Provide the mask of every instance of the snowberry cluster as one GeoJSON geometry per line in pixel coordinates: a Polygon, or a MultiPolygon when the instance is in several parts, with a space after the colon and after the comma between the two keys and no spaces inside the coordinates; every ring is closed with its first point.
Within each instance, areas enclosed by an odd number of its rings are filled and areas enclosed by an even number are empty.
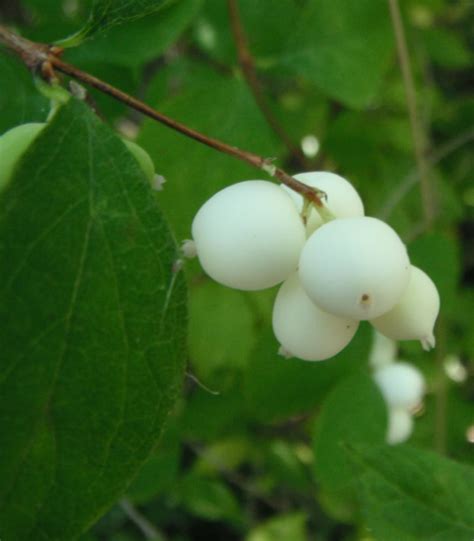
{"type": "Polygon", "coordinates": [[[313,361],[327,359],[339,353],[352,339],[361,320],[369,320],[378,331],[395,340],[419,339],[426,350],[435,346],[433,328],[439,309],[439,298],[435,285],[423,271],[411,265],[405,246],[393,229],[378,219],[364,216],[363,204],[356,190],[346,179],[329,172],[314,172],[295,175],[296,179],[327,194],[324,209],[308,206],[300,195],[287,187],[260,180],[244,181],[223,189],[210,198],[198,211],[192,225],[192,235],[199,260],[206,273],[218,282],[232,288],[247,290],[265,289],[283,282],[276,297],[273,312],[273,330],[285,354],[313,361]]]}
{"type": "Polygon", "coordinates": [[[391,445],[404,442],[409,438],[413,430],[413,411],[421,404],[426,387],[423,375],[415,366],[407,362],[396,359],[396,346],[394,342],[375,332],[375,339],[370,361],[373,369],[373,378],[381,393],[387,406],[388,414],[388,424],[386,440],[391,445]]]}

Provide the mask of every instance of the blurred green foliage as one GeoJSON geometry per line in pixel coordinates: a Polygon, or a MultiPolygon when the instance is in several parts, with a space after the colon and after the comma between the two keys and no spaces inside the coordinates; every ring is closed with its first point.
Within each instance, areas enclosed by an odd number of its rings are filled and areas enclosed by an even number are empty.
{"type": "MultiPolygon", "coordinates": [[[[177,0],[139,20],[133,10],[123,24],[96,35],[80,47],[66,51],[65,59],[157,107],[168,115],[225,142],[274,158],[290,173],[314,169],[334,170],[350,179],[362,195],[367,213],[387,220],[405,239],[412,261],[430,274],[440,290],[442,309],[437,328],[437,349],[426,354],[416,342],[400,343],[399,357],[418,365],[429,382],[423,409],[417,412],[414,432],[409,446],[382,446],[387,419],[382,400],[370,379],[368,361],[372,337],[369,325],[362,324],[353,343],[334,359],[316,364],[277,356],[278,345],[271,332],[271,309],[275,290],[243,294],[210,282],[194,261],[186,264],[185,272],[189,288],[188,373],[182,394],[168,420],[162,440],[118,502],[80,541],[131,541],[146,538],[161,541],[237,540],[262,541],[472,540],[474,499],[472,488],[474,445],[474,181],[473,3],[444,0],[408,0],[401,5],[417,92],[418,109],[427,135],[427,157],[434,194],[435,223],[431,231],[425,230],[404,89],[386,0],[240,0],[240,11],[263,92],[271,112],[298,148],[308,135],[316,138],[319,151],[302,161],[272,132],[240,69],[225,0],[177,0]]],[[[193,215],[206,199],[226,185],[262,175],[249,166],[209,149],[129,110],[92,90],[89,95],[109,126],[136,139],[152,155],[157,171],[167,179],[164,190],[155,196],[178,241],[189,238],[193,215]]],[[[77,31],[87,20],[93,2],[81,0],[24,0],[0,5],[0,17],[30,38],[51,43],[77,31]]],[[[0,55],[0,133],[24,121],[45,120],[50,106],[22,64],[1,50],[0,55]]],[[[0,537],[6,541],[31,538],[6,536],[0,523],[0,537]]],[[[106,511],[105,504],[95,514],[96,520],[106,511]]],[[[45,535],[38,540],[62,539],[45,535]]]]}

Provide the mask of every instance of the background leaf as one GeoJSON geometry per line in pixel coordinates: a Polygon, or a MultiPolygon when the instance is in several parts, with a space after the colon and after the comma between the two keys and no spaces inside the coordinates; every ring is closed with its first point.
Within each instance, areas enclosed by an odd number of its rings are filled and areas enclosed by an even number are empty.
{"type": "Polygon", "coordinates": [[[430,452],[406,446],[371,448],[364,446],[356,446],[351,452],[352,458],[360,469],[360,490],[359,494],[364,514],[368,524],[375,536],[387,541],[452,541],[471,541],[474,537],[474,493],[472,489],[474,485],[474,470],[465,465],[459,464],[430,452]]]}
{"type": "Polygon", "coordinates": [[[368,355],[370,338],[367,326],[361,326],[350,345],[328,362],[309,362],[294,358],[286,359],[277,354],[279,346],[270,327],[261,330],[260,338],[246,367],[244,392],[248,408],[252,415],[263,422],[275,421],[302,414],[320,404],[329,391],[347,374],[359,370],[368,355]]]}
{"type": "Polygon", "coordinates": [[[360,108],[368,105],[375,96],[380,86],[382,77],[389,67],[393,48],[392,32],[387,3],[370,0],[317,0],[308,3],[302,8],[292,32],[288,34],[289,38],[284,51],[278,59],[279,66],[314,83],[329,96],[351,107],[360,108]]]}
{"type": "Polygon", "coordinates": [[[124,24],[150,15],[163,8],[171,2],[181,0],[93,0],[91,9],[88,20],[84,26],[75,34],[58,42],[61,46],[66,47],[76,46],[86,39],[90,38],[99,33],[104,32],[115,26],[124,24]]]}
{"type": "Polygon", "coordinates": [[[387,418],[386,407],[382,397],[369,374],[357,374],[341,382],[327,398],[323,406],[315,428],[314,439],[314,448],[315,460],[314,469],[316,478],[321,484],[322,488],[337,505],[339,512],[345,507],[349,510],[355,501],[355,488],[352,465],[347,454],[346,446],[357,443],[376,444],[382,443],[385,438],[387,418]]]}
{"type": "Polygon", "coordinates": [[[2,429],[0,472],[0,510],[1,536],[4,541],[73,539],[117,500],[156,444],[164,421],[180,385],[183,371],[185,326],[185,292],[182,277],[171,270],[178,253],[142,171],[122,143],[84,104],[72,101],[64,107],[26,153],[0,202],[0,307],[2,355],[0,405],[0,422],[2,429]]]}
{"type": "Polygon", "coordinates": [[[127,23],[126,39],[124,39],[124,30],[122,26],[114,27],[104,34],[97,35],[95,39],[87,41],[81,46],[70,51],[67,58],[72,62],[81,62],[94,63],[101,62],[119,66],[140,67],[146,62],[151,62],[166,50],[179,36],[186,28],[198,13],[202,0],[176,0],[167,4],[157,13],[150,14],[140,19],[127,23]]]}
{"type": "MultiPolygon", "coordinates": [[[[267,3],[250,0],[241,0],[239,4],[242,19],[257,66],[265,73],[282,80],[295,75],[300,80],[316,85],[325,95],[353,108],[364,108],[374,100],[380,90],[383,77],[391,66],[394,43],[388,8],[386,2],[367,0],[312,0],[304,3],[293,0],[280,0],[269,7],[267,3]]],[[[203,48],[211,55],[226,63],[235,62],[235,52],[226,3],[218,0],[206,0],[201,26],[197,30],[197,38],[203,48]]]]}

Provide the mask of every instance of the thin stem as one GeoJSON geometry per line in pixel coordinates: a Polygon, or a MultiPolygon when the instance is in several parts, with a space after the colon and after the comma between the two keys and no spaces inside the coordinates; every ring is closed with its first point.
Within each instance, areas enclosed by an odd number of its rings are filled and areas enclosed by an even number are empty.
{"type": "Polygon", "coordinates": [[[418,113],[415,87],[405,33],[400,11],[398,0],[388,0],[397,48],[398,57],[404,85],[410,122],[415,155],[420,183],[420,187],[424,219],[428,228],[431,227],[435,213],[433,197],[429,175],[429,166],[425,156],[426,138],[423,126],[418,113]]]}
{"type": "Polygon", "coordinates": [[[239,11],[238,0],[228,0],[228,9],[233,36],[237,51],[239,63],[246,81],[254,97],[256,103],[266,120],[269,126],[285,145],[289,151],[298,161],[304,168],[308,168],[308,161],[299,147],[294,143],[273,114],[264,95],[261,84],[256,71],[254,59],[249,47],[248,40],[242,22],[239,11]]]}
{"type": "Polygon", "coordinates": [[[324,207],[321,198],[324,194],[320,191],[312,188],[300,182],[281,169],[272,164],[272,160],[238,148],[203,134],[173,119],[154,109],[138,99],[124,92],[102,80],[63,61],[58,57],[63,51],[58,48],[32,42],[17,35],[0,25],[0,41],[20,56],[27,66],[33,71],[42,73],[44,77],[50,80],[54,79],[54,69],[69,76],[110,96],[118,101],[188,137],[220,152],[231,156],[268,173],[319,207],[324,207]]]}
{"type": "Polygon", "coordinates": [[[137,527],[141,532],[146,540],[153,541],[165,541],[163,534],[143,515],[138,510],[128,498],[124,498],[118,503],[127,516],[137,527]]]}

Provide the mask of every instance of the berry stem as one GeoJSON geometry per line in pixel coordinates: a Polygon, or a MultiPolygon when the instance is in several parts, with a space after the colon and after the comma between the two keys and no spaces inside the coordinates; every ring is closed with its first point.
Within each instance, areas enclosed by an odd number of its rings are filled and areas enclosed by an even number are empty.
{"type": "Polygon", "coordinates": [[[126,93],[104,81],[61,60],[62,49],[30,41],[16,34],[0,24],[0,42],[19,55],[30,70],[41,75],[48,80],[54,79],[56,70],[102,92],[123,103],[127,106],[180,133],[211,148],[240,160],[267,173],[303,196],[319,207],[323,207],[322,197],[324,193],[308,186],[297,180],[280,168],[273,165],[272,160],[228,144],[203,134],[165,115],[138,99],[126,93]]]}

